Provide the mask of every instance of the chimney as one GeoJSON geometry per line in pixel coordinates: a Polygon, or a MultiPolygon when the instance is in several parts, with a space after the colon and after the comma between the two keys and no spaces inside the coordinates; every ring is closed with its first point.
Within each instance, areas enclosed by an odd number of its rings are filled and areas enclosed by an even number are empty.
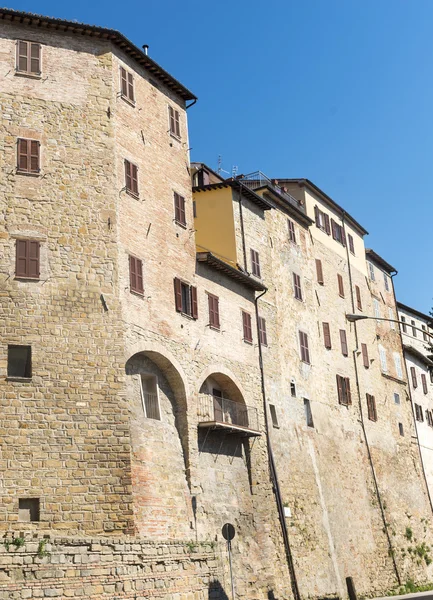
{"type": "Polygon", "coordinates": [[[142,46],[144,53],[147,56],[148,55],[148,51],[149,45],[146,44],[142,46]]]}

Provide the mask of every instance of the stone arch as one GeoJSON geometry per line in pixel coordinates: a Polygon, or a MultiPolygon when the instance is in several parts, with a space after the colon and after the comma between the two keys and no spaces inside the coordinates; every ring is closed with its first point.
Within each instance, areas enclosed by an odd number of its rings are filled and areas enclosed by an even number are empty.
{"type": "Polygon", "coordinates": [[[240,402],[246,404],[245,400],[246,395],[244,390],[238,379],[230,369],[220,364],[209,365],[202,373],[198,381],[197,392],[200,394],[206,381],[211,377],[218,381],[222,387],[226,387],[228,392],[232,394],[234,401],[240,402]]]}

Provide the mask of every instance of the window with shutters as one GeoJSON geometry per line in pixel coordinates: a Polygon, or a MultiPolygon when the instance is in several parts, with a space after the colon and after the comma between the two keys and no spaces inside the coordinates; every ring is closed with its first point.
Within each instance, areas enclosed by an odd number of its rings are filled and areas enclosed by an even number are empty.
{"type": "Polygon", "coordinates": [[[389,286],[389,279],[388,275],[384,272],[383,273],[385,289],[387,291],[389,291],[390,287],[389,286]]]}
{"type": "Polygon", "coordinates": [[[179,111],[175,109],[171,106],[168,107],[169,113],[169,128],[170,134],[178,139],[182,138],[181,137],[180,126],[180,118],[179,111]]]}
{"type": "Polygon", "coordinates": [[[259,333],[260,343],[265,346],[267,346],[267,339],[266,322],[264,318],[260,317],[258,319],[258,323],[259,333]]]}
{"type": "Polygon", "coordinates": [[[32,367],[31,346],[19,345],[8,345],[8,351],[7,374],[8,378],[30,379],[32,376],[32,367]]]}
{"type": "Polygon", "coordinates": [[[408,333],[407,332],[406,318],[404,316],[400,316],[400,319],[402,330],[404,333],[408,333]]]}
{"type": "Polygon", "coordinates": [[[245,342],[252,343],[253,340],[252,333],[251,315],[248,313],[242,310],[243,335],[243,339],[245,342]]]}
{"type": "Polygon", "coordinates": [[[301,301],[303,300],[301,283],[301,279],[299,275],[293,272],[294,297],[297,299],[301,301]]]}
{"type": "Polygon", "coordinates": [[[386,351],[384,347],[380,346],[379,347],[379,354],[381,369],[382,373],[387,373],[388,371],[387,366],[387,362],[386,351]]]}
{"type": "Polygon", "coordinates": [[[417,331],[415,327],[416,327],[416,323],[415,320],[411,320],[412,332],[413,337],[417,337],[417,331]]]}
{"type": "Polygon", "coordinates": [[[186,218],[185,203],[185,199],[178,193],[174,192],[174,198],[175,218],[175,222],[184,227],[186,226],[186,218]]]}
{"type": "Polygon", "coordinates": [[[178,278],[174,278],[175,304],[176,311],[184,315],[197,319],[198,315],[197,288],[188,284],[189,283],[184,282],[178,278]]]}
{"type": "Polygon", "coordinates": [[[323,326],[324,344],[325,348],[330,349],[332,348],[330,331],[330,327],[329,323],[323,321],[322,326],[323,326]]]}
{"type": "Polygon", "coordinates": [[[220,330],[219,302],[219,298],[212,294],[208,293],[209,320],[209,326],[213,329],[220,330]]]}
{"type": "Polygon", "coordinates": [[[346,331],[341,329],[340,331],[340,335],[341,349],[343,356],[348,356],[348,349],[347,342],[346,331]]]}
{"type": "Polygon", "coordinates": [[[330,235],[331,231],[329,215],[320,210],[317,205],[314,207],[315,217],[315,222],[317,227],[329,235],[330,235]]]}
{"type": "Polygon", "coordinates": [[[377,319],[379,319],[381,318],[380,305],[379,301],[375,298],[373,298],[373,300],[374,314],[377,319]]]}
{"type": "Polygon", "coordinates": [[[431,410],[426,410],[426,418],[427,424],[431,427],[433,427],[433,414],[431,410]]]}
{"type": "Polygon", "coordinates": [[[277,416],[276,409],[275,405],[271,404],[269,404],[269,408],[272,422],[272,424],[274,428],[279,428],[279,424],[277,416]]]}
{"type": "Polygon", "coordinates": [[[403,425],[402,423],[398,423],[399,431],[400,436],[404,436],[404,432],[403,425]]]}
{"type": "Polygon", "coordinates": [[[432,384],[433,382],[433,369],[430,369],[429,374],[430,372],[430,380],[432,384]]]}
{"type": "Polygon", "coordinates": [[[415,388],[416,389],[418,387],[417,380],[416,372],[415,367],[410,367],[410,370],[412,382],[413,388],[415,388]]]}
{"type": "Polygon", "coordinates": [[[394,403],[398,405],[400,404],[400,395],[398,393],[394,393],[394,403]]]}
{"type": "Polygon", "coordinates": [[[374,267],[372,263],[368,261],[367,264],[368,264],[370,279],[371,281],[375,281],[375,274],[374,267]]]}
{"type": "Polygon", "coordinates": [[[138,168],[136,165],[125,159],[124,163],[125,169],[125,187],[126,191],[135,197],[139,198],[138,181],[138,168]]]}
{"type": "Polygon", "coordinates": [[[252,249],[250,250],[251,260],[251,264],[252,274],[257,277],[260,278],[261,276],[259,254],[258,252],[252,249]]]}
{"type": "Polygon", "coordinates": [[[338,288],[339,296],[343,298],[344,298],[344,285],[342,276],[339,274],[337,274],[338,284],[338,288]]]}
{"type": "Polygon", "coordinates": [[[348,406],[352,404],[351,397],[350,386],[350,382],[349,378],[338,375],[336,377],[337,383],[337,387],[338,397],[339,403],[343,405],[348,406]]]}
{"type": "Polygon", "coordinates": [[[16,255],[15,276],[16,278],[39,279],[40,275],[40,243],[37,241],[25,239],[16,239],[16,255]]]}
{"type": "Polygon", "coordinates": [[[344,230],[344,228],[333,220],[332,218],[331,220],[331,226],[332,236],[334,240],[335,240],[344,246],[346,246],[346,238],[344,230]]]}
{"type": "Polygon", "coordinates": [[[423,388],[423,393],[426,394],[428,393],[428,389],[426,376],[423,372],[421,375],[422,386],[423,388]]]}
{"type": "Polygon", "coordinates": [[[355,285],[355,291],[356,295],[357,307],[361,312],[362,310],[362,304],[361,293],[360,289],[358,285],[355,285]]]}
{"type": "Polygon", "coordinates": [[[366,395],[367,405],[368,419],[373,421],[377,421],[377,414],[375,398],[374,396],[367,393],[366,395]]]}
{"type": "Polygon", "coordinates": [[[310,364],[310,356],[309,349],[308,336],[305,332],[301,331],[299,331],[300,350],[301,360],[301,361],[305,363],[310,364]]]}
{"type": "Polygon", "coordinates": [[[16,47],[16,74],[38,77],[41,77],[41,45],[38,43],[28,41],[18,40],[16,47]]]}
{"type": "Polygon", "coordinates": [[[290,219],[287,220],[288,226],[288,233],[289,241],[290,241],[296,244],[296,238],[295,227],[294,222],[290,219]]]}
{"type": "Polygon", "coordinates": [[[120,67],[121,92],[121,97],[126,100],[133,105],[135,105],[134,85],[134,81],[133,74],[127,71],[124,67],[120,67]]]}
{"type": "Polygon", "coordinates": [[[401,379],[403,378],[403,374],[402,367],[401,358],[400,354],[396,353],[394,353],[394,360],[397,377],[401,379]]]}
{"type": "Polygon", "coordinates": [[[348,243],[350,252],[354,255],[355,255],[354,240],[353,236],[350,234],[348,234],[348,243]]]}
{"type": "Polygon", "coordinates": [[[361,349],[363,361],[363,365],[367,370],[370,366],[368,354],[368,349],[366,344],[365,343],[361,343],[361,349]]]}
{"type": "Polygon", "coordinates": [[[37,140],[18,138],[17,143],[17,173],[40,174],[40,142],[37,140]]]}
{"type": "Polygon", "coordinates": [[[423,335],[423,340],[427,342],[429,341],[429,337],[427,333],[426,326],[424,325],[422,325],[423,335]]]}
{"type": "Polygon", "coordinates": [[[142,260],[131,255],[129,257],[130,287],[130,291],[141,295],[144,293],[143,280],[143,275],[142,260]]]}
{"type": "Polygon", "coordinates": [[[310,400],[306,398],[303,399],[304,405],[304,412],[306,420],[306,423],[308,427],[314,428],[314,424],[312,414],[310,400]]]}
{"type": "Polygon", "coordinates": [[[390,328],[393,330],[395,330],[395,323],[393,322],[395,319],[394,315],[393,310],[390,306],[388,309],[388,318],[392,320],[390,323],[390,328]]]}
{"type": "Polygon", "coordinates": [[[317,282],[322,285],[324,284],[324,280],[323,271],[322,262],[319,258],[315,260],[316,264],[316,268],[317,282]]]}
{"type": "Polygon", "coordinates": [[[423,422],[424,420],[422,407],[419,405],[415,403],[414,404],[416,421],[423,422]]]}

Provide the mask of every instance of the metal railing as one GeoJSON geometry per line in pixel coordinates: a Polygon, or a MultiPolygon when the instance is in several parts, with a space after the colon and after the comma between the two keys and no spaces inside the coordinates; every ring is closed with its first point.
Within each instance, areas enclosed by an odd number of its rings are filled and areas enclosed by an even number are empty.
{"type": "Polygon", "coordinates": [[[260,171],[257,171],[240,177],[239,179],[244,185],[253,191],[264,186],[268,186],[274,190],[291,204],[305,213],[305,209],[303,205],[287,191],[282,188],[276,181],[270,179],[260,171]]]}
{"type": "Polygon", "coordinates": [[[206,394],[199,396],[198,411],[199,422],[215,422],[242,427],[258,431],[258,416],[257,409],[239,402],[235,402],[228,399],[206,394]]]}
{"type": "Polygon", "coordinates": [[[146,417],[152,419],[161,420],[159,403],[157,394],[153,394],[144,392],[142,392],[142,398],[143,406],[145,413],[146,417]]]}

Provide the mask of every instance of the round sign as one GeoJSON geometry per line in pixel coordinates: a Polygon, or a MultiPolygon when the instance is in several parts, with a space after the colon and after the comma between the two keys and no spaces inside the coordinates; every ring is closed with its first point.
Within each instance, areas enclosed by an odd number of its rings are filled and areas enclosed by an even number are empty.
{"type": "Polygon", "coordinates": [[[222,534],[225,540],[230,541],[235,537],[235,529],[233,525],[229,523],[227,523],[223,525],[222,530],[222,534]]]}

